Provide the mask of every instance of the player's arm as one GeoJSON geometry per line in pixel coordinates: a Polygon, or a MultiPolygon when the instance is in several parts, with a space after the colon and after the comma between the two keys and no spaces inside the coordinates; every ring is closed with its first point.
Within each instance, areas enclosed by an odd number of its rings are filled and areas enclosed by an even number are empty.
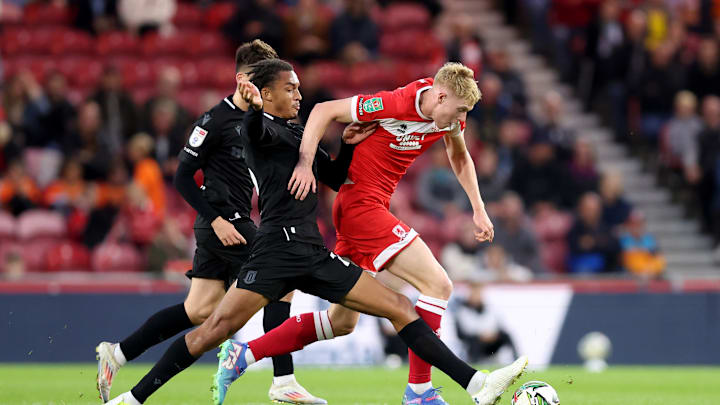
{"type": "Polygon", "coordinates": [[[188,141],[179,155],[179,164],[173,180],[173,184],[185,201],[204,218],[211,222],[211,226],[218,237],[225,246],[241,244],[246,244],[246,241],[230,222],[223,218],[208,202],[203,196],[202,192],[195,182],[194,175],[204,164],[208,157],[216,148],[220,135],[219,130],[208,124],[206,129],[196,125],[188,141]]]}
{"type": "Polygon", "coordinates": [[[449,160],[452,168],[457,178],[470,200],[473,210],[473,218],[476,228],[476,238],[480,241],[492,241],[494,234],[494,228],[485,210],[485,207],[480,194],[476,172],[474,163],[467,149],[460,126],[456,130],[443,136],[449,160]]]}
{"type": "Polygon", "coordinates": [[[248,81],[239,83],[238,87],[241,97],[249,104],[249,108],[243,119],[243,132],[247,135],[251,142],[258,144],[267,144],[273,142],[277,135],[272,129],[264,125],[263,118],[263,108],[264,104],[259,91],[255,85],[248,81]]]}
{"type": "Polygon", "coordinates": [[[328,153],[319,147],[316,157],[318,168],[318,179],[332,189],[336,191],[345,183],[353,154],[355,145],[361,142],[374,132],[377,126],[377,123],[354,123],[347,126],[343,133],[341,147],[337,157],[333,160],[328,153]]]}
{"type": "Polygon", "coordinates": [[[299,153],[299,159],[292,176],[288,185],[288,190],[298,199],[303,200],[310,191],[316,192],[317,188],[316,181],[312,171],[312,166],[318,145],[327,128],[332,121],[347,123],[352,122],[351,110],[352,106],[352,98],[346,98],[346,99],[334,100],[317,104],[313,107],[304,130],[299,153]]]}

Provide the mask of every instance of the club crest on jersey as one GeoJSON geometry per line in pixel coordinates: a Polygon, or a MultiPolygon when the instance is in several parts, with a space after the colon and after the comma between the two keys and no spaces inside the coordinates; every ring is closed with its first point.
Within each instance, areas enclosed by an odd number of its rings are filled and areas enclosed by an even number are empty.
{"type": "Polygon", "coordinates": [[[407,233],[404,228],[400,225],[396,225],[393,229],[392,231],[396,236],[402,240],[406,239],[407,233]]]}
{"type": "Polygon", "coordinates": [[[192,132],[189,138],[189,144],[193,147],[197,147],[201,146],[205,139],[208,133],[208,131],[198,126],[196,126],[192,132]]]}
{"type": "Polygon", "coordinates": [[[382,104],[382,99],[379,97],[375,97],[365,100],[362,104],[364,112],[370,113],[380,111],[384,109],[383,102],[382,104]]]}

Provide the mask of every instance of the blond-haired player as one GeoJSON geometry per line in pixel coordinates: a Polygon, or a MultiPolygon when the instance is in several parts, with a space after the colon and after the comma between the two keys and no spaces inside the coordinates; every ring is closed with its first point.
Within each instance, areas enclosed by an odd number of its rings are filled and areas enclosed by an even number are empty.
{"type": "MultiPolygon", "coordinates": [[[[311,165],[319,142],[330,122],[379,122],[378,127],[370,137],[356,147],[346,183],[340,189],[333,207],[333,218],[338,233],[335,252],[371,272],[386,270],[413,285],[421,293],[414,309],[437,334],[452,290],[452,284],[446,273],[416,231],[389,212],[389,201],[398,183],[414,160],[440,138],[444,140],[452,168],[472,203],[476,239],[490,242],[495,234],[480,195],[474,164],[467,150],[463,136],[467,114],[481,98],[472,70],[459,63],[446,63],[433,78],[424,78],[392,91],[385,91],[317,104],[311,112],[302,140],[299,159],[287,189],[298,199],[303,199],[317,188],[311,165]]],[[[358,322],[359,313],[334,304],[329,310],[292,318],[264,336],[248,343],[254,359],[295,351],[313,342],[349,334],[358,322]],[[300,336],[302,339],[287,339],[286,336],[300,336]]],[[[402,404],[438,405],[446,403],[431,383],[431,366],[410,351],[410,376],[402,404]]],[[[495,371],[507,373],[520,373],[523,368],[513,367],[495,371]]]]}

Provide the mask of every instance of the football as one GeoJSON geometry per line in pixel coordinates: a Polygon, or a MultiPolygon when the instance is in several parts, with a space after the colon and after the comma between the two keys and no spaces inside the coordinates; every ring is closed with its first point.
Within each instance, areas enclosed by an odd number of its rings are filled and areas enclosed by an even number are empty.
{"type": "Polygon", "coordinates": [[[541,381],[530,381],[525,383],[516,391],[512,397],[511,402],[512,405],[559,405],[560,403],[558,395],[554,388],[550,385],[541,381]]]}

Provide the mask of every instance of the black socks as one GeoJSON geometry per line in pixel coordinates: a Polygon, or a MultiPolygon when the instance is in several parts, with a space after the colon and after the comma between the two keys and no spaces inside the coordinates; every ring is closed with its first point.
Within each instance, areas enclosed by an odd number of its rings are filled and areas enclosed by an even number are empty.
{"type": "Polygon", "coordinates": [[[127,361],[133,360],[149,348],[170,338],[178,333],[194,326],[187,315],[183,302],[176,305],[166,308],[154,314],[138,329],[124,340],[120,342],[120,347],[127,361]]]}
{"type": "Polygon", "coordinates": [[[156,364],[140,381],[131,391],[132,394],[139,402],[144,403],[146,399],[161,387],[165,383],[170,379],[194,363],[197,359],[190,354],[185,341],[185,334],[173,342],[162,357],[156,364]]]}
{"type": "MultiPolygon", "coordinates": [[[[278,301],[269,303],[264,309],[263,326],[264,332],[266,333],[280,325],[289,318],[291,304],[286,302],[278,301]]],[[[275,377],[289,375],[294,373],[293,362],[291,354],[284,355],[278,356],[272,358],[275,377]]]]}

